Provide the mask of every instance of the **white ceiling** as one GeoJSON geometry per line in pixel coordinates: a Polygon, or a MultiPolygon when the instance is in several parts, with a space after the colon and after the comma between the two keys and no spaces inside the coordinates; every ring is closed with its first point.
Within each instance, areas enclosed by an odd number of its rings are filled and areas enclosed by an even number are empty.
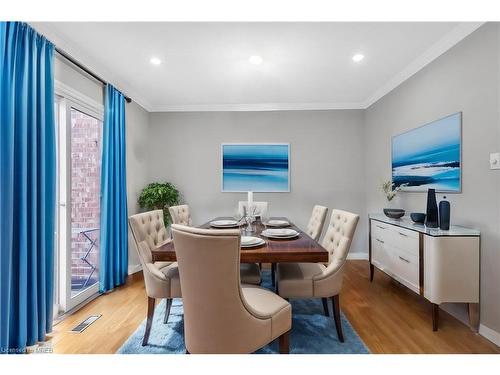
{"type": "Polygon", "coordinates": [[[480,26],[476,23],[439,22],[405,23],[197,23],[111,23],[62,23],[45,22],[31,24],[60,47],[119,88],[149,111],[252,110],[365,108],[377,100],[480,26]],[[261,55],[265,61],[260,65],[251,65],[247,59],[252,55],[261,55]],[[351,58],[355,53],[363,53],[366,57],[361,63],[355,64],[351,58]],[[149,61],[153,55],[163,60],[161,65],[153,66],[149,61]]]}

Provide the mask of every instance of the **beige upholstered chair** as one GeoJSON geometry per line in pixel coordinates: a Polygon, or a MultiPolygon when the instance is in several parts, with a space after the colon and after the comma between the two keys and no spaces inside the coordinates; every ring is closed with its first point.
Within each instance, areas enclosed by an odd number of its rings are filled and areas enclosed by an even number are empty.
{"type": "Polygon", "coordinates": [[[192,226],[192,222],[190,212],[189,206],[187,205],[179,205],[177,206],[173,206],[169,207],[169,212],[171,216],[173,224],[177,224],[189,226],[192,226]]]}
{"type": "Polygon", "coordinates": [[[338,336],[340,341],[344,341],[341,324],[340,313],[339,295],[342,285],[342,279],[346,260],[359,218],[356,214],[340,210],[333,210],[328,228],[321,245],[329,252],[329,261],[327,266],[319,263],[281,263],[277,265],[277,287],[280,295],[285,298],[322,298],[325,313],[328,317],[328,309],[327,298],[332,297],[334,317],[338,336]]]}
{"type": "Polygon", "coordinates": [[[154,313],[156,298],[167,298],[164,323],[167,323],[173,298],[181,298],[181,291],[177,263],[165,262],[160,262],[152,263],[152,257],[151,250],[164,244],[169,241],[164,223],[162,209],[134,215],[129,218],[129,222],[143,270],[146,292],[148,299],[148,308],[146,329],[142,344],[143,346],[147,344],[151,328],[154,313]]]}
{"type": "Polygon", "coordinates": [[[291,328],[291,307],[288,302],[268,290],[255,286],[240,285],[240,230],[225,229],[221,230],[201,229],[173,224],[172,230],[183,293],[185,346],[188,353],[252,353],[279,337],[281,353],[288,353],[289,341],[289,332],[291,328]]]}
{"type": "MultiPolygon", "coordinates": [[[[261,283],[261,277],[260,268],[257,264],[249,263],[247,264],[241,264],[241,279],[243,283],[258,285],[261,283]]],[[[190,214],[190,210],[188,205],[181,205],[169,207],[169,211],[172,218],[173,224],[178,224],[188,226],[192,226],[192,222],[190,214]]]]}
{"type": "Polygon", "coordinates": [[[320,205],[315,205],[313,209],[312,213],[307,226],[306,232],[310,237],[316,241],[318,241],[321,235],[324,224],[327,214],[328,208],[320,205]]]}
{"type": "MultiPolygon", "coordinates": [[[[263,217],[267,216],[268,208],[268,202],[262,202],[254,201],[252,205],[256,207],[255,214],[254,212],[255,216],[259,216],[263,217]]],[[[238,204],[238,212],[240,216],[244,216],[248,207],[248,202],[246,201],[239,201],[238,204]]]]}

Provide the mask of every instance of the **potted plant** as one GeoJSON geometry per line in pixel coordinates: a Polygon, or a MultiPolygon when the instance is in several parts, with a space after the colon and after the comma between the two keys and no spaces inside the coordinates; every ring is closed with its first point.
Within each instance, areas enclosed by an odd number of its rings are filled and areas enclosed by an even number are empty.
{"type": "Polygon", "coordinates": [[[181,197],[179,192],[175,186],[168,182],[162,183],[154,182],[146,186],[142,191],[138,199],[139,207],[149,210],[162,209],[164,214],[164,221],[166,227],[172,222],[168,208],[179,204],[181,197]]]}

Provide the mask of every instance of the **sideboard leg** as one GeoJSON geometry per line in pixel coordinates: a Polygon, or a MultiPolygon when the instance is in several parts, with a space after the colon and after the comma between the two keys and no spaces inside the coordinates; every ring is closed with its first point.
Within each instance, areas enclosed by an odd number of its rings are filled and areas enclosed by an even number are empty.
{"type": "Polygon", "coordinates": [[[370,263],[370,282],[373,282],[374,274],[374,265],[370,263]]]}
{"type": "Polygon", "coordinates": [[[439,316],[439,305],[433,303],[432,306],[432,319],[433,331],[437,331],[438,330],[439,316]]]}
{"type": "Polygon", "coordinates": [[[469,323],[472,329],[473,330],[477,333],[479,329],[480,317],[480,304],[478,303],[468,303],[468,309],[469,323]]]}

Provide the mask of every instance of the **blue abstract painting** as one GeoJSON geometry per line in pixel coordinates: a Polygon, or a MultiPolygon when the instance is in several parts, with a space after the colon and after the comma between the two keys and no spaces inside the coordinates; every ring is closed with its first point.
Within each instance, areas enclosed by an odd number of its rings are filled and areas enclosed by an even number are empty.
{"type": "Polygon", "coordinates": [[[440,192],[461,192],[461,137],[462,113],[457,113],[392,138],[392,179],[395,186],[403,186],[401,190],[412,191],[425,191],[429,188],[433,188],[440,192]]]}
{"type": "Polygon", "coordinates": [[[289,177],[289,144],[222,144],[222,191],[227,192],[245,192],[249,191],[258,192],[290,192],[289,177]]]}

